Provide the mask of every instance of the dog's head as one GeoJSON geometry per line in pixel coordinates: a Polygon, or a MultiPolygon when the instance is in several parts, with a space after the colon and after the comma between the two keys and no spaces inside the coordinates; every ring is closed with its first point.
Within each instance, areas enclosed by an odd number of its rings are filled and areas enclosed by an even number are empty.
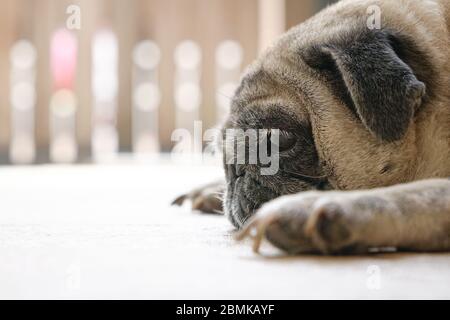
{"type": "MultiPolygon", "coordinates": [[[[370,30],[367,26],[367,7],[341,6],[336,8],[331,8],[287,33],[257,61],[246,72],[232,102],[231,113],[223,129],[223,137],[231,129],[267,129],[259,131],[257,149],[271,141],[271,130],[279,129],[276,146],[279,157],[278,172],[268,175],[261,174],[262,163],[238,163],[225,151],[224,161],[227,183],[225,198],[225,211],[234,225],[239,228],[263,203],[279,196],[309,190],[347,189],[368,188],[408,181],[415,156],[414,142],[415,138],[414,119],[433,94],[433,66],[422,45],[414,40],[414,35],[384,25],[379,29],[370,30]]],[[[251,141],[245,138],[236,140],[237,145],[251,141]]],[[[250,149],[246,146],[246,161],[250,149]]]]}

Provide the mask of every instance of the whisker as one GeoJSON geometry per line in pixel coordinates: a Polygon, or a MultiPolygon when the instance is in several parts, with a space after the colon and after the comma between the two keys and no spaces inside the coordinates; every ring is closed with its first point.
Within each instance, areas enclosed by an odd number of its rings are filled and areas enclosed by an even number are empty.
{"type": "Polygon", "coordinates": [[[328,177],[326,176],[313,176],[297,173],[289,171],[284,170],[284,172],[289,174],[297,178],[309,180],[315,181],[319,182],[327,180],[328,177]]]}
{"type": "Polygon", "coordinates": [[[219,95],[220,94],[222,96],[227,98],[231,101],[233,98],[224,93],[223,93],[219,91],[217,91],[219,95]]]}

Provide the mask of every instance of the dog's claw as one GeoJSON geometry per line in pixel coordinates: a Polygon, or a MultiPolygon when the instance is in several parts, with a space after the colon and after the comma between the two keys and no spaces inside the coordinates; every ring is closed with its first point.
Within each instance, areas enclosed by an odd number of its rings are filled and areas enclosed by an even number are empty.
{"type": "Polygon", "coordinates": [[[241,241],[247,238],[251,238],[253,242],[252,248],[254,253],[259,253],[262,241],[265,237],[266,231],[268,226],[274,221],[275,217],[273,216],[268,216],[264,217],[255,217],[234,236],[237,241],[241,241]]]}
{"type": "Polygon", "coordinates": [[[190,201],[192,210],[202,212],[204,213],[221,214],[223,213],[222,202],[220,195],[223,193],[223,183],[213,183],[194,190],[189,193],[180,196],[173,200],[171,204],[177,206],[182,206],[186,201],[190,201]]]}
{"type": "Polygon", "coordinates": [[[171,205],[174,206],[182,206],[185,201],[186,201],[187,197],[187,195],[182,195],[178,197],[172,201],[171,205]]]}

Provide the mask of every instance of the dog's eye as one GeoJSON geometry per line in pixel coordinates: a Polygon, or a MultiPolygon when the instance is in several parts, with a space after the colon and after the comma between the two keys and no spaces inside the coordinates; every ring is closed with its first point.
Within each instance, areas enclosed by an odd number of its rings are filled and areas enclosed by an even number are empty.
{"type": "Polygon", "coordinates": [[[287,131],[282,130],[278,130],[279,135],[278,133],[279,138],[277,143],[273,137],[273,133],[270,129],[268,132],[268,142],[270,141],[271,143],[276,144],[278,145],[279,151],[280,152],[288,151],[289,150],[293,148],[297,141],[297,137],[293,134],[287,131]]]}

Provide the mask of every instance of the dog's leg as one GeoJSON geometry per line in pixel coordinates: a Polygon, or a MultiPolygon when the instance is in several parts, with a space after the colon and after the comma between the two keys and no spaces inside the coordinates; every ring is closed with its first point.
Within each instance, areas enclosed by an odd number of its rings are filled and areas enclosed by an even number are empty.
{"type": "Polygon", "coordinates": [[[214,213],[223,214],[222,199],[225,188],[225,181],[221,180],[222,181],[217,181],[201,187],[194,190],[189,193],[180,196],[173,201],[171,205],[176,205],[181,206],[185,201],[190,200],[192,207],[192,209],[206,213],[214,213]]]}
{"type": "Polygon", "coordinates": [[[311,252],[332,253],[364,253],[373,248],[395,247],[399,250],[424,251],[443,251],[450,250],[450,180],[439,179],[418,182],[390,187],[364,191],[340,192],[310,192],[279,198],[263,206],[245,228],[238,234],[238,238],[249,236],[254,237],[254,248],[257,252],[262,238],[266,237],[272,244],[291,253],[311,252]]]}

